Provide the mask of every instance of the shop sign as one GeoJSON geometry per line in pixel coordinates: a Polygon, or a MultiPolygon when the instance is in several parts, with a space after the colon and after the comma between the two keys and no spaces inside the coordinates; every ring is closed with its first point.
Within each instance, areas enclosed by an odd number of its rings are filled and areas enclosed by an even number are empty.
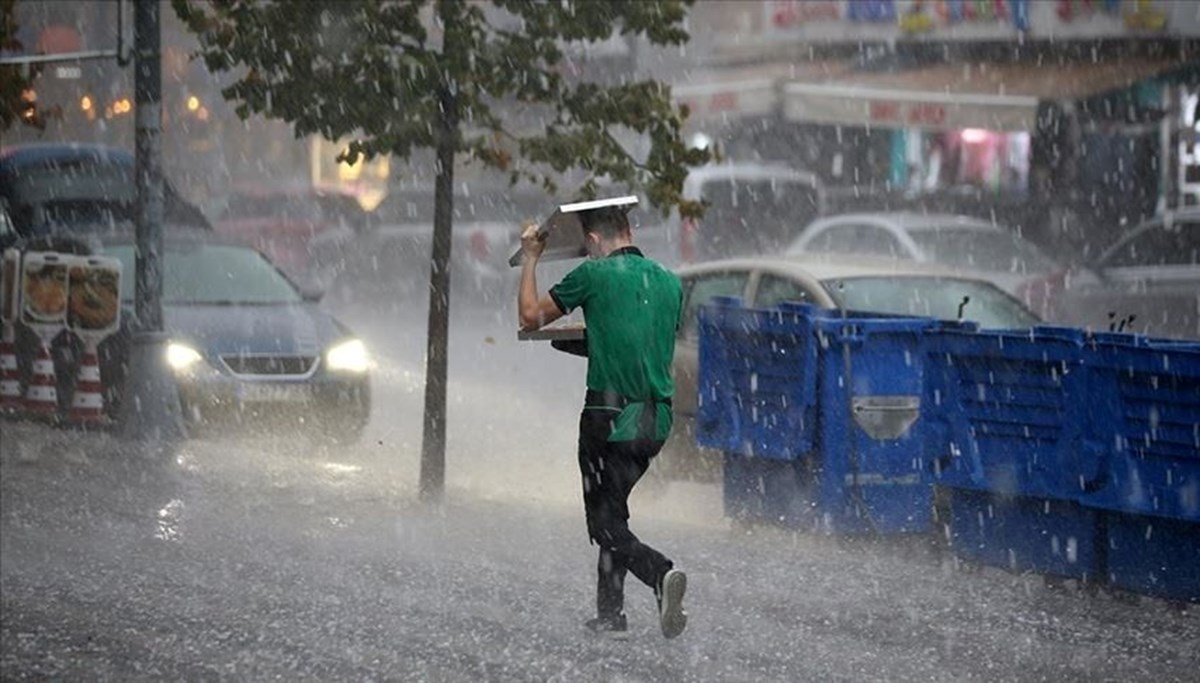
{"type": "Polygon", "coordinates": [[[882,100],[870,100],[868,108],[869,118],[872,123],[891,124],[902,124],[914,127],[937,127],[942,125],[946,119],[946,108],[944,104],[924,102],[901,102],[882,100]]]}
{"type": "Polygon", "coordinates": [[[1186,17],[1199,16],[1184,9],[1184,2],[1174,3],[1167,0],[773,0],[766,4],[765,31],[792,35],[798,38],[849,41],[909,35],[935,35],[942,38],[961,41],[1011,39],[1019,32],[1045,37],[1076,39],[1168,31],[1181,35],[1193,34],[1200,18],[1189,22],[1186,17]]]}
{"type": "Polygon", "coordinates": [[[775,108],[777,100],[774,82],[770,79],[760,78],[752,80],[738,82],[677,86],[673,88],[673,97],[677,105],[685,106],[689,109],[690,119],[697,120],[732,115],[743,116],[768,114],[775,108]]]}
{"type": "Polygon", "coordinates": [[[1032,130],[1036,119],[1037,99],[1033,97],[972,94],[957,95],[935,92],[888,90],[866,87],[792,83],[783,86],[782,111],[787,120],[854,126],[875,126],[883,128],[914,128],[932,130],[952,130],[964,128],[982,128],[990,130],[1023,131],[1032,130]]]}
{"type": "Polygon", "coordinates": [[[57,66],[55,69],[55,77],[60,80],[79,80],[82,76],[82,69],[78,66],[57,66]]]}
{"type": "Polygon", "coordinates": [[[770,22],[776,29],[784,29],[797,25],[811,22],[828,21],[838,21],[841,17],[841,7],[838,0],[773,0],[770,9],[770,22]]]}
{"type": "Polygon", "coordinates": [[[873,23],[894,23],[897,19],[897,10],[895,0],[851,0],[848,4],[846,10],[846,17],[850,22],[873,23]]]}

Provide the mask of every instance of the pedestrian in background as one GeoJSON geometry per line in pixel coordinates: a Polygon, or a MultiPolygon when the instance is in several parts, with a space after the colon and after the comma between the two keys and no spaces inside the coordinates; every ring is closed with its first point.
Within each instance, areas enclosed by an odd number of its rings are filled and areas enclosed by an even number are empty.
{"type": "Polygon", "coordinates": [[[682,316],[682,287],[679,278],[635,248],[625,209],[610,206],[579,214],[590,257],[539,298],[536,280],[536,266],[545,244],[535,225],[527,226],[522,234],[523,267],[518,298],[520,324],[523,330],[535,330],[581,307],[586,327],[587,389],[580,418],[578,450],[587,527],[591,541],[599,546],[596,616],[585,623],[593,632],[622,634],[628,629],[624,606],[624,582],[627,571],[655,590],[662,634],[669,639],[682,634],[688,618],[682,604],[687,585],[687,576],[660,552],[642,542],[629,529],[628,497],[663,445],[671,429],[674,386],[671,368],[676,333],[682,316]]]}

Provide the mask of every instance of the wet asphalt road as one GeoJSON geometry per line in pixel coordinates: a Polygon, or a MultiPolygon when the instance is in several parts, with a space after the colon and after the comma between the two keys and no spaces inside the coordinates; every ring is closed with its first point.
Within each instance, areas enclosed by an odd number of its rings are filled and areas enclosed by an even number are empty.
{"type": "Polygon", "coordinates": [[[213,679],[501,681],[1102,680],[1194,680],[1200,668],[1200,610],[1180,611],[1153,599],[1131,600],[1047,587],[1037,578],[964,570],[948,557],[918,545],[849,543],[763,528],[737,529],[722,519],[717,487],[687,484],[636,493],[634,530],[675,559],[690,575],[688,632],[668,642],[656,630],[652,593],[630,578],[627,605],[633,635],[623,643],[588,635],[582,628],[593,600],[594,555],[585,538],[573,455],[574,423],[583,376],[582,361],[513,340],[509,316],[459,314],[452,327],[448,489],[442,506],[421,506],[414,495],[419,464],[423,318],[359,313],[347,316],[376,351],[375,410],[368,433],[358,448],[329,452],[290,435],[250,435],[194,441],[162,460],[148,459],[102,437],[75,438],[27,425],[0,424],[0,679],[208,680],[213,679]]]}

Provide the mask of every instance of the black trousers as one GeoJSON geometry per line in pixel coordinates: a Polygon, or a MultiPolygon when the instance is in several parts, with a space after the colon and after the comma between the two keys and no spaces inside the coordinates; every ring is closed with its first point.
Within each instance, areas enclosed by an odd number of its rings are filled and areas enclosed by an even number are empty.
{"type": "Polygon", "coordinates": [[[662,578],[673,566],[672,562],[658,551],[642,543],[629,529],[628,498],[633,488],[646,471],[652,459],[661,449],[664,442],[657,440],[639,440],[624,442],[608,442],[617,410],[586,409],[581,412],[578,455],[582,480],[585,511],[589,538],[599,547],[597,597],[597,612],[600,617],[612,617],[621,613],[624,605],[624,580],[628,571],[656,591],[662,578]]]}

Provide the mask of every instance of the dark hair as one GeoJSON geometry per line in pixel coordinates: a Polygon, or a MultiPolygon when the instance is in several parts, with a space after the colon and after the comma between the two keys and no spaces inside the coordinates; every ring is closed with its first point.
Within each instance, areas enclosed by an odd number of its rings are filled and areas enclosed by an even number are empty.
{"type": "Polygon", "coordinates": [[[613,206],[581,212],[579,217],[584,233],[595,233],[605,239],[612,239],[618,237],[630,228],[627,214],[625,208],[613,206]]]}

